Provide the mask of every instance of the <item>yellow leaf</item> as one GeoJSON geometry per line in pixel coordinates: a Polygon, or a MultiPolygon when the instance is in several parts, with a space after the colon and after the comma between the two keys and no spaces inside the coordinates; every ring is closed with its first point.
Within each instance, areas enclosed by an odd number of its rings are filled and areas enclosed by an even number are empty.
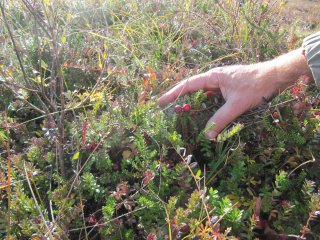
{"type": "Polygon", "coordinates": [[[34,236],[30,239],[33,240],[40,240],[42,239],[38,236],[34,236]]]}
{"type": "Polygon", "coordinates": [[[13,71],[13,67],[9,67],[7,71],[8,76],[10,76],[11,78],[13,71]]]}
{"type": "Polygon", "coordinates": [[[195,175],[197,179],[199,179],[201,175],[201,170],[199,169],[196,174],[197,175],[195,175]]]}
{"type": "Polygon", "coordinates": [[[47,69],[47,64],[42,60],[41,59],[40,65],[42,68],[47,69]]]}
{"type": "Polygon", "coordinates": [[[79,158],[80,152],[79,151],[74,154],[72,159],[75,160],[77,160],[79,158]]]}
{"type": "Polygon", "coordinates": [[[103,99],[103,93],[101,92],[97,92],[93,94],[90,96],[90,102],[102,101],[101,100],[103,99]]]}
{"type": "Polygon", "coordinates": [[[99,60],[98,65],[101,70],[102,69],[102,65],[103,66],[100,54],[98,54],[98,62],[99,60]]]}
{"type": "Polygon", "coordinates": [[[65,44],[66,42],[66,36],[62,36],[61,39],[62,43],[65,44]]]}
{"type": "Polygon", "coordinates": [[[50,0],[44,0],[44,2],[47,6],[48,5],[50,4],[50,0]]]}
{"type": "Polygon", "coordinates": [[[8,185],[2,185],[1,187],[0,185],[0,190],[4,189],[8,187],[8,185]]]}

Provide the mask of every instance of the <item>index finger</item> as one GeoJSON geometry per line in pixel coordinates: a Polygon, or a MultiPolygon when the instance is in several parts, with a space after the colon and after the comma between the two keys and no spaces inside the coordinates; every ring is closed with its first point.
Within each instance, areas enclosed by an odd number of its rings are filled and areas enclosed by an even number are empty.
{"type": "Polygon", "coordinates": [[[161,105],[165,105],[176,100],[179,97],[184,95],[188,93],[191,93],[200,89],[213,89],[218,88],[218,76],[212,72],[208,72],[204,73],[193,76],[182,81],[175,86],[167,92],[161,96],[158,100],[158,104],[161,105]]]}

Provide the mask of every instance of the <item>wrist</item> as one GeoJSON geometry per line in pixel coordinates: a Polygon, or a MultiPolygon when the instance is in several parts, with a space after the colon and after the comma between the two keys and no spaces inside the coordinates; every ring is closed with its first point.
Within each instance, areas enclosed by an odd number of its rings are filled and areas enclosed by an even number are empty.
{"type": "Polygon", "coordinates": [[[295,83],[300,77],[305,75],[311,78],[312,78],[311,70],[310,69],[307,63],[307,61],[304,55],[303,48],[299,48],[281,56],[273,60],[272,60],[274,68],[276,73],[276,81],[279,85],[288,86],[289,86],[295,83]]]}

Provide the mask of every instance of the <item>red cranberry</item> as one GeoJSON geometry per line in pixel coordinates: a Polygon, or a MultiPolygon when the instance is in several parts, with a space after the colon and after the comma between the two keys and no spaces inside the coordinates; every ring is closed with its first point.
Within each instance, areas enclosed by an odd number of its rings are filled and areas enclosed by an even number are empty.
{"type": "Polygon", "coordinates": [[[278,119],[279,118],[279,114],[276,110],[273,114],[274,119],[278,119]]]}
{"type": "Polygon", "coordinates": [[[190,104],[184,104],[182,108],[184,110],[182,111],[189,112],[190,112],[190,104]]]}
{"type": "Polygon", "coordinates": [[[183,111],[182,107],[180,105],[176,105],[174,108],[174,111],[177,113],[179,113],[183,111]]]}
{"type": "Polygon", "coordinates": [[[203,94],[207,97],[211,97],[214,96],[214,91],[210,90],[207,91],[203,94]]]}

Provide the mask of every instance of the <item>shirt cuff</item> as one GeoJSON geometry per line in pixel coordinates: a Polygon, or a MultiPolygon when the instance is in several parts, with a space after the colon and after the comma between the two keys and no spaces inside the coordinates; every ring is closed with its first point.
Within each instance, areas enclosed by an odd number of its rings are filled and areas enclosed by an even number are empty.
{"type": "Polygon", "coordinates": [[[304,49],[307,62],[311,70],[312,74],[317,86],[320,86],[320,32],[319,32],[306,37],[303,41],[302,47],[304,48],[304,49]]]}

